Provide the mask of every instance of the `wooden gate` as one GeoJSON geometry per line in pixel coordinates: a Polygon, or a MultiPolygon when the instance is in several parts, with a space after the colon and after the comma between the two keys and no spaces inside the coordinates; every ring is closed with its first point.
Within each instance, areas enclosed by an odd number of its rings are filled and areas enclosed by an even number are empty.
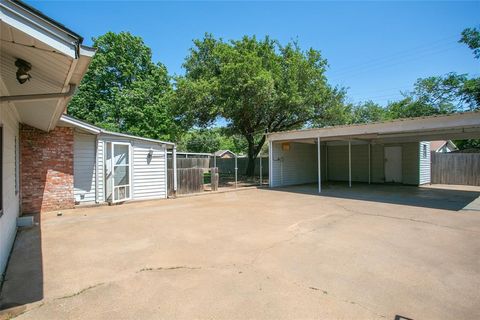
{"type": "Polygon", "coordinates": [[[431,157],[431,183],[438,184],[446,184],[469,185],[480,186],[480,153],[438,153],[432,152],[431,157]]]}
{"type": "MultiPolygon", "coordinates": [[[[186,194],[203,192],[204,188],[204,177],[202,168],[178,168],[177,171],[177,194],[186,194]]],[[[168,169],[168,183],[167,181],[168,189],[168,194],[169,196],[173,195],[173,169],[168,169]]]]}

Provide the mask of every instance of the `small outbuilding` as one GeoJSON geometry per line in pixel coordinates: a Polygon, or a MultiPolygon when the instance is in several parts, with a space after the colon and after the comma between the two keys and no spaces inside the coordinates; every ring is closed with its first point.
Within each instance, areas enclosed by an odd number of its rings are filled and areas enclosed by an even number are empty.
{"type": "Polygon", "coordinates": [[[229,150],[219,150],[214,153],[214,156],[217,158],[224,159],[228,159],[235,158],[236,154],[229,150]]]}
{"type": "Polygon", "coordinates": [[[431,152],[442,153],[447,153],[457,151],[459,150],[457,146],[450,140],[441,140],[437,141],[431,141],[430,144],[431,152]]]}
{"type": "Polygon", "coordinates": [[[73,152],[73,193],[77,204],[84,203],[119,202],[129,200],[137,200],[167,198],[167,150],[174,150],[174,143],[140,137],[107,131],[63,114],[57,126],[73,128],[74,141],[73,152]]]}
{"type": "Polygon", "coordinates": [[[280,132],[268,134],[269,148],[269,186],[274,187],[313,183],[318,184],[318,191],[321,192],[322,182],[329,181],[346,181],[350,187],[352,182],[375,183],[398,183],[412,185],[430,184],[430,140],[480,138],[480,111],[447,115],[406,119],[366,124],[340,126],[280,132]]]}

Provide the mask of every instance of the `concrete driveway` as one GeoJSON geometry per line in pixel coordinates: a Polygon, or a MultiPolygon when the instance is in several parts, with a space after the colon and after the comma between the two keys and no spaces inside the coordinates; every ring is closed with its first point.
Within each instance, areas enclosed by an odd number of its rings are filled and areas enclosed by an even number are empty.
{"type": "Polygon", "coordinates": [[[459,210],[480,195],[480,188],[424,188],[389,186],[355,186],[351,190],[339,185],[325,188],[322,196],[314,195],[309,187],[272,190],[249,190],[204,196],[66,211],[60,217],[53,213],[43,216],[41,227],[21,231],[17,239],[0,300],[4,308],[16,306],[17,319],[313,319],[480,319],[480,211],[463,211],[459,210]]]}

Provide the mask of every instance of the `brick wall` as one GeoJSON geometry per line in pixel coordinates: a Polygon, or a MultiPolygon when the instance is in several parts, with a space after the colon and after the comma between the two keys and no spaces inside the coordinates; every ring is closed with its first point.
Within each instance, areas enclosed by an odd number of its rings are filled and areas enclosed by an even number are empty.
{"type": "Polygon", "coordinates": [[[48,133],[23,124],[20,129],[20,152],[21,200],[23,213],[33,213],[51,211],[74,207],[74,181],[73,176],[74,172],[73,165],[74,139],[73,128],[58,127],[48,133]]]}

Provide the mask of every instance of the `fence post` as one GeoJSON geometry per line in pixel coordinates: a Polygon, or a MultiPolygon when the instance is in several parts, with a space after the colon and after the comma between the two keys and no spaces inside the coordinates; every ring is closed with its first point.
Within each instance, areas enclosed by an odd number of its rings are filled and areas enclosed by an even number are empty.
{"type": "Polygon", "coordinates": [[[262,156],[260,152],[259,156],[260,162],[259,172],[260,170],[259,175],[259,183],[261,187],[262,185],[262,168],[263,170],[262,163],[262,156]]]}
{"type": "Polygon", "coordinates": [[[238,176],[237,175],[238,171],[237,158],[237,154],[235,154],[235,188],[237,188],[237,180],[238,176]]]}
{"type": "Polygon", "coordinates": [[[174,145],[173,148],[172,153],[173,171],[173,195],[176,196],[177,192],[177,173],[178,175],[177,168],[177,158],[176,149],[176,145],[174,145]]]}
{"type": "Polygon", "coordinates": [[[218,175],[218,168],[214,167],[211,170],[211,190],[213,191],[217,191],[218,189],[219,176],[218,175]]]}

